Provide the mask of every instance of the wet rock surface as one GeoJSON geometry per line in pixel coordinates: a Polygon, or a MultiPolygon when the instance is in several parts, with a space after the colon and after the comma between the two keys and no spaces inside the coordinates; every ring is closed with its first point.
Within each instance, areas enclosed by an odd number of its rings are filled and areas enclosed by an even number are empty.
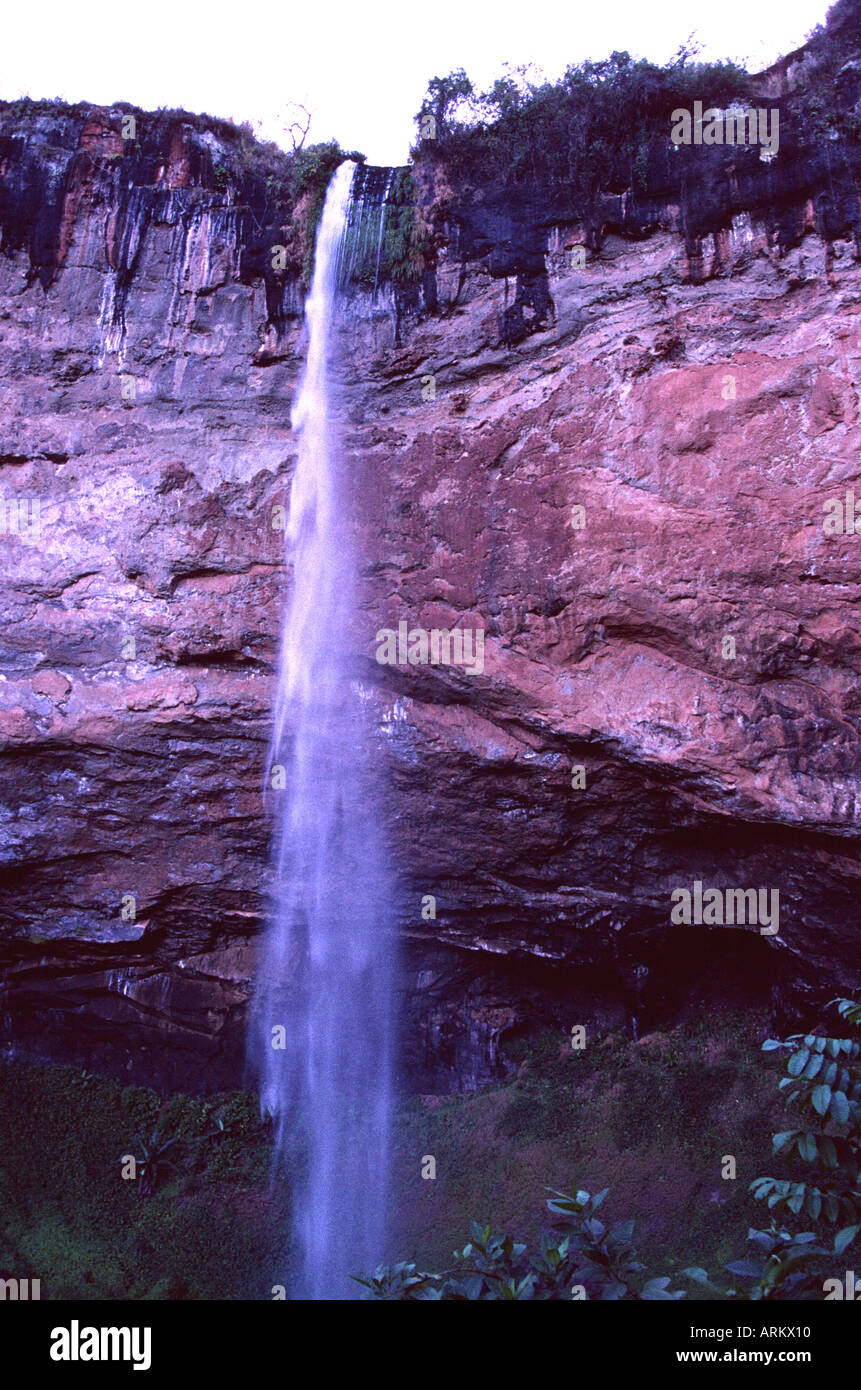
{"type": "MultiPolygon", "coordinates": [[[[857,188],[845,163],[839,189],[789,147],[738,184],[734,203],[696,187],[697,225],[666,201],[586,225],[560,210],[488,192],[493,215],[448,207],[432,274],[415,290],[348,295],[342,319],[344,468],[362,565],[360,609],[348,641],[376,740],[386,828],[399,884],[388,927],[403,943],[404,1071],[419,1089],[477,1085],[501,1073],[500,1039],[541,1023],[656,1023],[707,998],[734,998],[744,979],[788,1021],[806,1002],[861,983],[857,910],[859,810],[859,536],[824,533],[824,502],[859,495],[860,272],[856,257],[857,188]],[[780,890],[780,933],[766,941],[755,926],[671,926],[671,892],[705,886],[780,890]],[[484,633],[482,668],[376,661],[379,630],[462,629],[484,633]]],[[[3,137],[0,280],[0,470],[3,624],[0,636],[0,1002],[6,1044],[157,1083],[212,1089],[241,1082],[254,943],[266,914],[273,788],[263,795],[276,655],[286,589],[281,526],[294,459],[289,410],[301,364],[300,285],[275,305],[242,199],[208,189],[192,155],[202,138],[166,129],[130,189],[103,169],[118,140],[119,117],[3,137]],[[36,166],[55,198],[35,213],[36,166]]],[[[415,182],[434,205],[433,168],[420,157],[415,182]]],[[[725,150],[712,177],[726,187],[725,150]]]]}

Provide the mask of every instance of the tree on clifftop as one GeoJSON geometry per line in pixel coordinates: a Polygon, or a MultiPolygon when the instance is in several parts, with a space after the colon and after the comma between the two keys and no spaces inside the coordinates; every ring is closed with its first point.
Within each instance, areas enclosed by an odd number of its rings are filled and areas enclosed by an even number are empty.
{"type": "Polygon", "coordinates": [[[425,97],[417,117],[424,138],[439,138],[450,130],[452,123],[451,118],[458,104],[473,97],[474,93],[473,84],[462,67],[445,77],[435,77],[429,81],[425,97]],[[424,129],[429,116],[434,125],[431,130],[424,129]]]}

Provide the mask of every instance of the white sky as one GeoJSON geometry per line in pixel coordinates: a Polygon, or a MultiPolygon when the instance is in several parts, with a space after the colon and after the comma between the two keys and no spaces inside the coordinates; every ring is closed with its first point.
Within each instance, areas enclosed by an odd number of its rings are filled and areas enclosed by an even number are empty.
{"type": "Polygon", "coordinates": [[[463,66],[478,87],[487,87],[507,64],[535,63],[548,78],[557,78],[569,63],[606,57],[614,48],[663,63],[694,30],[705,58],[736,58],[756,71],[799,45],[827,11],[831,0],[723,0],[709,5],[687,6],[662,0],[621,0],[586,7],[585,0],[331,0],[294,7],[290,0],[214,0],[208,5],[181,0],[21,0],[4,13],[0,54],[0,96],[9,100],[24,95],[108,104],[122,99],[147,109],[167,106],[262,123],[263,134],[284,144],[280,123],[291,102],[303,102],[314,116],[308,141],[337,138],[343,147],[358,149],[374,164],[404,163],[414,131],[412,121],[430,78],[463,66]]]}

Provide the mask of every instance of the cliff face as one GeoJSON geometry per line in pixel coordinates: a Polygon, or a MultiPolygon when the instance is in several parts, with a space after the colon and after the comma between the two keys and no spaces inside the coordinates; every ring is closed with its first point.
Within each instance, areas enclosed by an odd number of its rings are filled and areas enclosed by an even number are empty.
{"type": "MultiPolygon", "coordinates": [[[[858,185],[853,152],[798,138],[769,165],[754,151],[662,151],[642,194],[605,192],[584,216],[543,191],[460,186],[432,147],[420,151],[413,176],[437,257],[418,283],[347,296],[341,322],[345,467],[362,568],[362,606],[349,641],[376,732],[389,838],[399,881],[391,922],[404,944],[408,1069],[419,1085],[469,1085],[494,1073],[501,1033],[542,1021],[653,1022],[716,992],[739,1000],[771,989],[778,1013],[861,980],[855,901],[859,870],[859,536],[824,532],[824,502],[860,491],[858,185]],[[672,891],[703,886],[778,890],[780,930],[670,925],[672,891]],[[378,631],[459,628],[485,632],[483,668],[378,663],[378,631]]],[[[279,630],[286,586],[280,523],[294,460],[288,413],[302,361],[300,275],[272,276],[267,249],[289,235],[271,183],[240,182],[215,133],[185,120],[143,116],[133,164],[123,152],[120,111],[3,119],[0,284],[0,489],[4,502],[0,676],[3,1024],[9,1043],[156,1082],[212,1087],[241,1081],[245,1009],[266,898],[272,801],[262,793],[279,630]]]]}

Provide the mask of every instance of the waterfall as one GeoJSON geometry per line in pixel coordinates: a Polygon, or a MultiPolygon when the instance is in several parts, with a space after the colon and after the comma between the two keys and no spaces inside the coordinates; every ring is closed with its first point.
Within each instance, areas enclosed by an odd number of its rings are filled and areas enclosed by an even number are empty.
{"type": "Polygon", "coordinates": [[[376,295],[379,283],[380,262],[386,223],[387,203],[389,193],[394,175],[394,171],[389,171],[380,206],[379,217],[379,223],[375,264],[373,291],[373,295],[376,295]]]}
{"type": "Polygon", "coordinates": [[[391,1101],[392,997],[391,895],[373,789],[361,688],[352,677],[346,652],[353,609],[354,573],[333,406],[332,338],[344,234],[349,214],[354,165],[345,162],[330,181],[317,235],[313,279],[306,305],[307,358],[291,418],[299,443],[286,530],[286,556],[293,580],[283,630],[268,781],[275,819],[275,897],[262,949],[252,1041],[263,1107],[275,1117],[276,1153],[291,1185],[298,1264],[291,1285],[292,1297],[333,1299],[358,1296],[359,1288],[348,1276],[374,1267],[383,1256],[391,1101]]]}

